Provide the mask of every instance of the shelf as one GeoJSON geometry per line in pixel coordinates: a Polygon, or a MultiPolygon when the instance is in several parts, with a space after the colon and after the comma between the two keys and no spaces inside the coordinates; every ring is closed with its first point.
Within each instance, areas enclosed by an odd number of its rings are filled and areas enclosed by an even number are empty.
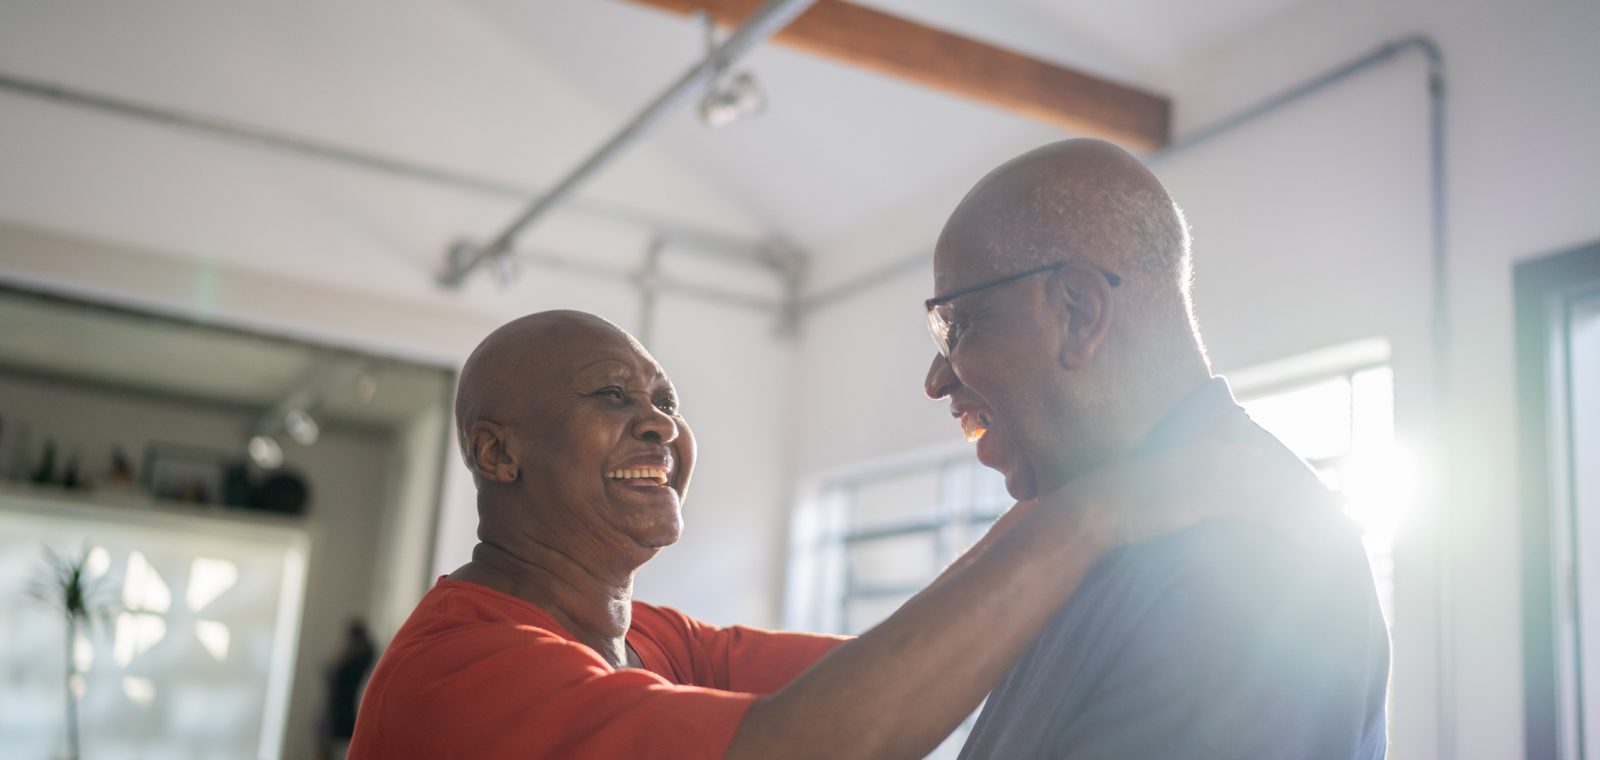
{"type": "Polygon", "coordinates": [[[56,515],[67,513],[84,520],[98,523],[121,522],[155,526],[180,524],[189,528],[199,528],[238,535],[262,536],[264,532],[299,538],[306,535],[305,517],[215,505],[202,505],[156,499],[135,491],[127,492],[103,489],[70,491],[55,487],[44,487],[12,482],[0,484],[0,511],[56,515]]]}

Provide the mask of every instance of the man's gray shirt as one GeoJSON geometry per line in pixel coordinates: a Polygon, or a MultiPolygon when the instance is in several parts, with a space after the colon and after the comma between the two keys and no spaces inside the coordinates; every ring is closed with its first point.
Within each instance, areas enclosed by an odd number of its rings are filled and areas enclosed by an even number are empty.
{"type": "MultiPolygon", "coordinates": [[[[1245,520],[1215,520],[1150,542],[1113,551],[1097,565],[1037,641],[990,696],[960,756],[962,760],[1029,758],[1177,758],[1287,760],[1382,758],[1386,748],[1385,704],[1390,645],[1357,529],[1326,503],[1286,503],[1283,508],[1305,510],[1309,537],[1302,541],[1245,520]]],[[[1213,378],[1169,415],[1140,449],[1147,452],[1228,429],[1221,437],[1255,446],[1264,452],[1263,468],[1296,468],[1314,477],[1298,458],[1245,417],[1222,378],[1213,378]]]]}

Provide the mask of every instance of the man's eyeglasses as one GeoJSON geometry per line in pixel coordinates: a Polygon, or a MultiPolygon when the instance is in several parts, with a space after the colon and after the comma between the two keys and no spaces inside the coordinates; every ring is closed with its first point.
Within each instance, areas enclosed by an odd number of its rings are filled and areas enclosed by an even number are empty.
{"type": "MultiPolygon", "coordinates": [[[[1036,275],[1055,271],[1073,262],[1069,259],[1030,269],[929,299],[925,303],[930,330],[941,354],[947,359],[960,338],[960,326],[953,318],[954,301],[983,291],[1036,275]]],[[[1100,270],[1112,287],[1120,286],[1121,278],[1113,273],[1100,270]]]]}

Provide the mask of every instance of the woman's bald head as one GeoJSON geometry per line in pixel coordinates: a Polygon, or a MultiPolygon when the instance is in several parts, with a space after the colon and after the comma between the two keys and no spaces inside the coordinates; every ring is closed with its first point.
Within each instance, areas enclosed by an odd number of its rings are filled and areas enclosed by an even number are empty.
{"type": "Polygon", "coordinates": [[[511,321],[492,332],[476,347],[462,367],[454,400],[458,440],[465,463],[476,475],[477,469],[467,437],[473,424],[483,420],[506,420],[518,417],[522,405],[539,401],[556,387],[555,381],[566,371],[576,348],[601,342],[623,343],[640,353],[645,353],[643,347],[622,328],[596,315],[574,310],[552,310],[531,314],[511,321]]]}

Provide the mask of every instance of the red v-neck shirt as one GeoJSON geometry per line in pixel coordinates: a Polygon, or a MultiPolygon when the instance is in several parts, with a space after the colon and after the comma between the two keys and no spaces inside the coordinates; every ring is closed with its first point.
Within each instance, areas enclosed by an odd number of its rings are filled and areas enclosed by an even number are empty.
{"type": "Polygon", "coordinates": [[[477,584],[441,579],[419,604],[380,659],[363,698],[349,755],[354,760],[381,758],[721,758],[747,709],[756,698],[779,689],[843,639],[829,636],[706,625],[675,610],[635,601],[627,641],[645,667],[614,669],[536,605],[477,584]]]}

